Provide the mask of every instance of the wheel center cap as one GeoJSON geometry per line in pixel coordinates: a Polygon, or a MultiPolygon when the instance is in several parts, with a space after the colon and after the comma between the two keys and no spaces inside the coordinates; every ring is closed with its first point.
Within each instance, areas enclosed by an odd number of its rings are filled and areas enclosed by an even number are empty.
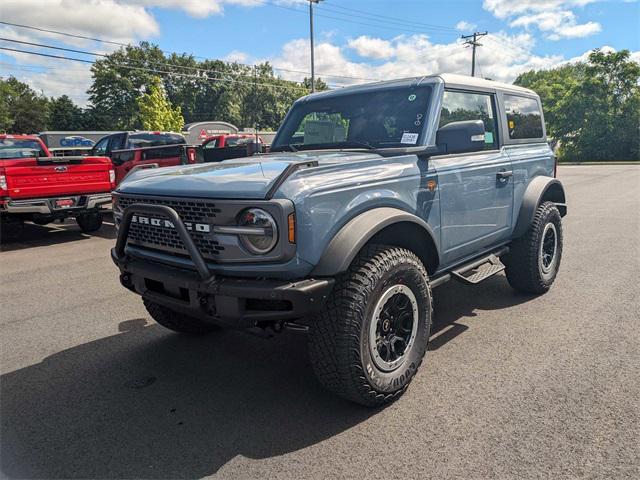
{"type": "Polygon", "coordinates": [[[382,324],[382,329],[384,333],[387,333],[390,329],[390,321],[387,319],[385,319],[382,324]]]}

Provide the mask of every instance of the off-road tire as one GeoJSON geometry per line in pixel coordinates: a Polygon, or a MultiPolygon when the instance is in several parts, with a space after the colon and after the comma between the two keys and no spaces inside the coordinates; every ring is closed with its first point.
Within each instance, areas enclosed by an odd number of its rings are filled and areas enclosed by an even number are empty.
{"type": "Polygon", "coordinates": [[[82,232],[87,233],[95,232],[101,228],[103,220],[101,212],[93,212],[89,213],[85,213],[78,216],[76,220],[82,232]]]}
{"type": "Polygon", "coordinates": [[[419,368],[426,351],[432,316],[432,299],[427,272],[419,258],[409,250],[387,246],[372,245],[365,248],[355,259],[346,273],[339,276],[330,297],[321,311],[311,323],[309,335],[309,353],[314,372],[323,386],[341,397],[369,407],[379,406],[392,402],[404,393],[419,368]],[[415,296],[418,308],[417,332],[412,345],[406,349],[404,362],[395,370],[386,372],[380,369],[373,360],[370,349],[370,327],[374,317],[376,303],[381,299],[384,291],[397,284],[407,286],[415,296]]]}
{"type": "Polygon", "coordinates": [[[563,246],[563,237],[561,216],[556,206],[551,202],[542,202],[537,209],[532,224],[524,235],[511,243],[509,253],[502,258],[506,268],[505,272],[509,283],[515,290],[525,293],[542,294],[548,291],[556,278],[561,261],[563,246]],[[541,245],[543,241],[543,236],[546,226],[550,223],[554,226],[557,242],[552,268],[548,272],[544,272],[540,264],[541,245]]]}
{"type": "Polygon", "coordinates": [[[24,229],[24,223],[23,219],[19,218],[14,218],[10,216],[0,215],[0,243],[4,244],[12,242],[19,240],[23,233],[24,229]]]}
{"type": "Polygon", "coordinates": [[[207,334],[220,329],[218,326],[204,322],[196,318],[180,314],[154,302],[144,299],[143,302],[145,307],[153,319],[158,323],[164,327],[175,332],[193,335],[200,335],[207,334]]]}

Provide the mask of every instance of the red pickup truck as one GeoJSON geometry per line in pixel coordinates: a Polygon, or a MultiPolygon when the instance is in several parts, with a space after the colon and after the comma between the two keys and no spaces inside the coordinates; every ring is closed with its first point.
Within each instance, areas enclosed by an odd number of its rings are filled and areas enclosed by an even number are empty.
{"type": "Polygon", "coordinates": [[[110,159],[103,157],[53,157],[39,137],[24,135],[0,135],[0,233],[3,240],[12,240],[19,236],[23,228],[23,221],[29,220],[42,225],[57,220],[73,216],[82,230],[88,232],[98,230],[102,223],[101,206],[111,202],[111,191],[115,186],[115,173],[110,159]]]}
{"type": "Polygon", "coordinates": [[[105,136],[96,143],[91,151],[91,155],[105,156],[109,157],[114,165],[116,184],[120,183],[128,173],[137,168],[174,166],[179,165],[197,163],[195,147],[187,145],[184,137],[180,134],[169,132],[138,132],[122,132],[105,136]]]}
{"type": "Polygon", "coordinates": [[[263,152],[264,144],[262,138],[258,137],[257,144],[255,135],[251,134],[222,134],[209,137],[204,140],[201,146],[201,151],[202,159],[204,163],[216,162],[236,158],[251,156],[258,152],[263,152]]]}

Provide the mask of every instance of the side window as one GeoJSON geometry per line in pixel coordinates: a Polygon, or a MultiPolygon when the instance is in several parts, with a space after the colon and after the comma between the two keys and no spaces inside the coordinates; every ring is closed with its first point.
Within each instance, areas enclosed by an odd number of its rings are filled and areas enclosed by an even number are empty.
{"type": "Polygon", "coordinates": [[[94,146],[94,154],[98,156],[102,156],[106,155],[107,151],[107,147],[110,139],[108,136],[103,138],[94,146]]]}
{"type": "Polygon", "coordinates": [[[510,139],[539,139],[543,137],[543,131],[541,111],[537,99],[533,98],[504,94],[504,101],[507,118],[508,131],[510,139]]]}
{"type": "Polygon", "coordinates": [[[124,149],[126,137],[127,136],[126,132],[121,134],[113,135],[111,145],[111,150],[119,150],[124,149]]]}
{"type": "Polygon", "coordinates": [[[449,123],[453,122],[469,120],[482,120],[485,128],[485,150],[489,150],[498,148],[497,128],[493,97],[489,94],[451,91],[445,91],[440,118],[439,128],[449,123]]]}

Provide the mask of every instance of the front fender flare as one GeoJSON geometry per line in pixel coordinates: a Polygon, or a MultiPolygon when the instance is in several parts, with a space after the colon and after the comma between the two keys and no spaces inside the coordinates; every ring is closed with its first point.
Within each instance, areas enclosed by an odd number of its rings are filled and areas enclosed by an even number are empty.
{"type": "Polygon", "coordinates": [[[545,176],[536,176],[529,184],[524,192],[523,199],[518,215],[516,225],[513,232],[513,238],[518,238],[524,234],[532,223],[537,209],[540,204],[543,200],[548,200],[556,204],[562,216],[566,215],[567,211],[565,191],[561,182],[556,178],[545,176]]]}
{"type": "Polygon", "coordinates": [[[428,224],[417,216],[396,208],[386,207],[381,207],[364,212],[351,220],[341,228],[329,243],[324,251],[320,260],[312,272],[311,276],[332,276],[347,270],[358,253],[375,235],[393,224],[409,222],[421,227],[431,240],[436,249],[437,258],[439,258],[439,253],[434,234],[428,224]]]}

